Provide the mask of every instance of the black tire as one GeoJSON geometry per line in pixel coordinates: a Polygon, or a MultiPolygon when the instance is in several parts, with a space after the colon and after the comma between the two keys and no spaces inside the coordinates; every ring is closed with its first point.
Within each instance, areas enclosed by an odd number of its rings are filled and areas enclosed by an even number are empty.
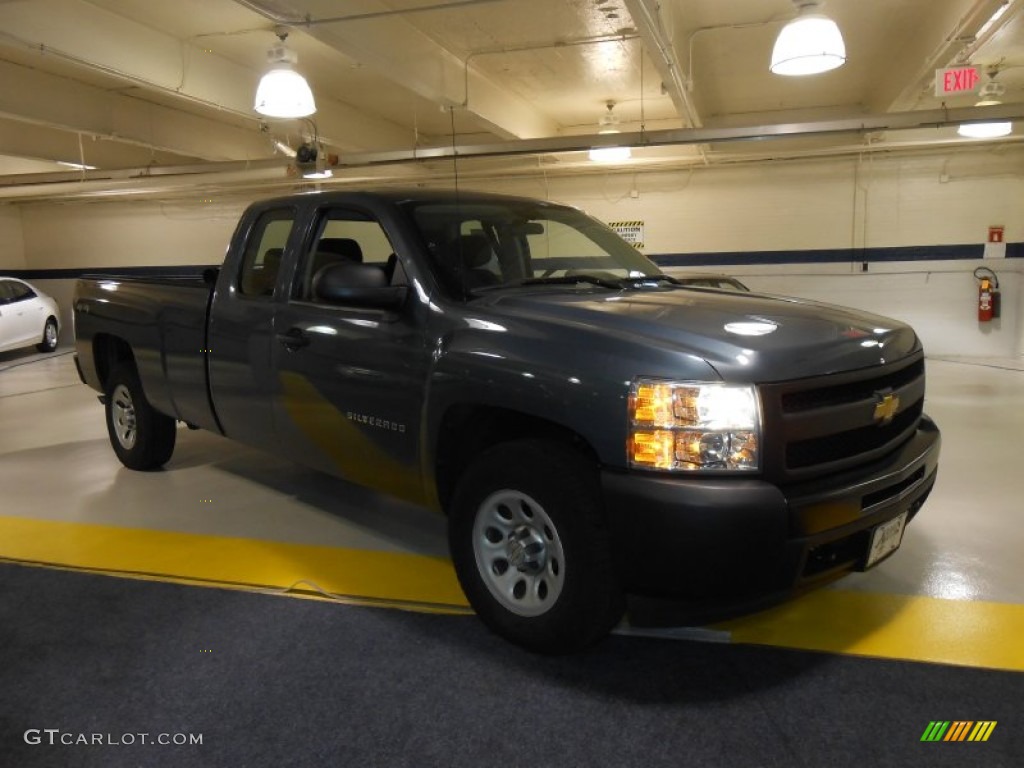
{"type": "Polygon", "coordinates": [[[52,352],[57,348],[58,340],[58,326],[55,318],[49,317],[46,322],[41,341],[35,346],[39,351],[46,353],[52,352]]]}
{"type": "Polygon", "coordinates": [[[485,624],[496,634],[531,650],[552,655],[584,649],[606,636],[624,614],[624,597],[613,569],[607,526],[598,490],[599,482],[595,464],[568,446],[543,440],[522,440],[499,445],[483,453],[460,477],[450,506],[449,544],[457,575],[469,602],[485,624]]]}
{"type": "Polygon", "coordinates": [[[157,469],[165,464],[172,456],[176,438],[176,423],[174,419],[158,412],[151,407],[145,396],[134,363],[121,363],[112,370],[107,383],[105,412],[109,438],[114,451],[122,463],[130,469],[144,471],[157,469]]]}

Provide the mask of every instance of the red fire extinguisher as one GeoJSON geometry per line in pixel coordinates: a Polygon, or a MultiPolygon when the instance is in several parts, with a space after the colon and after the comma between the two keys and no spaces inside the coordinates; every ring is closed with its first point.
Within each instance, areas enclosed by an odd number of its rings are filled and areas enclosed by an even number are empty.
{"type": "Polygon", "coordinates": [[[998,279],[994,271],[985,267],[980,267],[974,270],[974,277],[979,281],[978,304],[978,322],[988,322],[1000,316],[1000,295],[998,279]]]}

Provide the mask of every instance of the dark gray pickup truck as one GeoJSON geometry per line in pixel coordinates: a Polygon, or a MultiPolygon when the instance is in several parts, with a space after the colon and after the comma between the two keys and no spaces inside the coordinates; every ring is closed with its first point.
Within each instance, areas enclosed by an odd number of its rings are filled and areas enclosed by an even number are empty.
{"type": "Polygon", "coordinates": [[[393,191],[295,195],[254,204],[243,215],[221,268],[190,279],[81,278],[74,305],[78,365],[83,382],[102,394],[112,446],[124,465],[136,470],[156,469],[171,459],[179,421],[448,514],[451,556],[470,604],[493,631],[534,650],[562,653],[597,641],[629,610],[654,615],[665,605],[692,611],[755,605],[876,564],[893,552],[935,483],[941,437],[924,412],[925,366],[920,340],[905,323],[837,307],[778,297],[681,286],[599,222],[568,206],[483,194],[393,191]]]}

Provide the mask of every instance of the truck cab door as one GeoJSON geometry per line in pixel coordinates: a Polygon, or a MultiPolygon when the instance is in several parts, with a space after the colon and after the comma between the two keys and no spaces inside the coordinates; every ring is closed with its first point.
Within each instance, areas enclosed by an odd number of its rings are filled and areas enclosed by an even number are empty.
{"type": "Polygon", "coordinates": [[[273,400],[277,382],[272,365],[271,352],[274,335],[275,297],[285,291],[279,286],[283,279],[282,259],[295,228],[296,209],[284,206],[263,210],[240,225],[248,230],[236,235],[236,242],[245,242],[244,249],[231,265],[222,269],[210,313],[207,355],[211,395],[220,426],[226,436],[253,446],[275,450],[277,444],[273,411],[273,400]]]}
{"type": "Polygon", "coordinates": [[[299,462],[371,488],[419,503],[424,499],[419,460],[420,423],[430,352],[425,345],[424,323],[417,300],[411,292],[402,306],[375,307],[320,299],[313,289],[318,275],[338,262],[355,265],[352,271],[398,287],[405,282],[405,271],[384,229],[368,212],[332,205],[319,211],[308,246],[299,258],[289,296],[277,306],[272,356],[278,394],[273,405],[281,451],[299,462]]]}

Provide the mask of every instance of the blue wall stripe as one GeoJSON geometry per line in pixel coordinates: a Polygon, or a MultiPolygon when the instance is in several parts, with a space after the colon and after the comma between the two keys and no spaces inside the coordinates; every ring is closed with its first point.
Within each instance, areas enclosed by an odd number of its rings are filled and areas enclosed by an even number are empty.
{"type": "MultiPolygon", "coordinates": [[[[834,249],[787,251],[720,252],[661,254],[648,256],[661,267],[788,264],[932,261],[970,259],[982,259],[985,247],[977,242],[973,244],[834,249]]],[[[1007,243],[1007,258],[1024,258],[1024,242],[1007,243]]]]}

